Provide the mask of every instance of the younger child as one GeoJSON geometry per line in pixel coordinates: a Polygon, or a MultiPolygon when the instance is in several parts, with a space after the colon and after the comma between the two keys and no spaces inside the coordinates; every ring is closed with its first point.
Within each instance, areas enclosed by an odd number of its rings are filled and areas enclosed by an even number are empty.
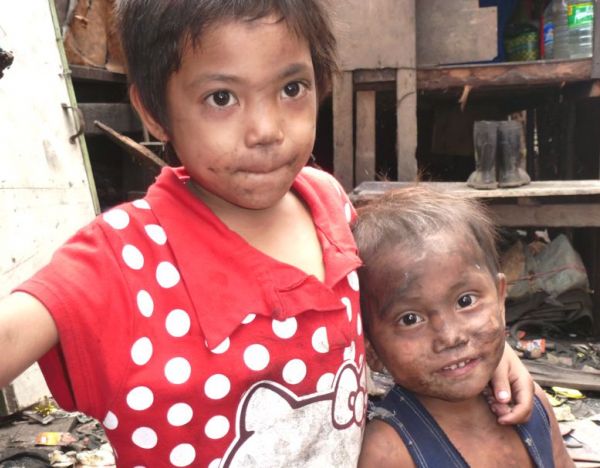
{"type": "MultiPolygon", "coordinates": [[[[314,144],[318,103],[329,90],[334,61],[334,40],[323,5],[317,0],[120,0],[118,17],[131,83],[131,100],[153,135],[170,145],[184,167],[164,169],[143,199],[115,207],[86,226],[56,252],[51,263],[0,303],[0,386],[5,385],[38,358],[50,388],[62,407],[76,408],[101,420],[118,455],[118,467],[251,467],[354,467],[359,455],[366,406],[364,348],[359,307],[357,269],[360,263],[349,226],[354,211],[339,184],[325,172],[305,167],[314,144]]],[[[510,422],[528,417],[531,399],[530,378],[514,354],[509,352],[499,373],[497,392],[508,391],[509,376],[518,405],[513,414],[500,416],[510,422]]]]}
{"type": "Polygon", "coordinates": [[[388,194],[360,210],[354,233],[364,265],[359,271],[363,320],[367,342],[367,360],[377,371],[385,367],[395,379],[395,386],[372,411],[373,420],[367,425],[359,467],[508,467],[564,467],[573,466],[564,446],[556,420],[543,391],[536,386],[534,412],[528,423],[516,426],[500,426],[482,394],[502,356],[505,345],[504,301],[506,290],[505,277],[499,270],[493,226],[477,202],[453,195],[435,192],[417,186],[388,194]]]}

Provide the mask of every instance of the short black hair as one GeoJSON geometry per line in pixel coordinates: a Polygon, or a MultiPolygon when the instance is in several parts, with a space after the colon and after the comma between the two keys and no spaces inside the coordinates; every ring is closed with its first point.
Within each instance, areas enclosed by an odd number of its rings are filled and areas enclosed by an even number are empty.
{"type": "Polygon", "coordinates": [[[186,44],[191,43],[193,47],[201,43],[202,34],[209,27],[217,23],[230,20],[252,21],[274,14],[287,24],[294,33],[308,42],[315,72],[318,95],[321,100],[330,91],[332,75],[336,70],[336,42],[324,0],[117,0],[116,17],[126,62],[129,81],[137,88],[142,104],[155,120],[165,129],[169,129],[166,101],[166,87],[169,77],[180,68],[183,50],[186,44]]]}

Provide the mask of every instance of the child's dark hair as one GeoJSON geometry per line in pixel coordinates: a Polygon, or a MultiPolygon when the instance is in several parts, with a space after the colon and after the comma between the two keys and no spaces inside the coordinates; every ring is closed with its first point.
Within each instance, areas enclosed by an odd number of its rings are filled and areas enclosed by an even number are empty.
{"type": "Polygon", "coordinates": [[[179,69],[184,48],[188,43],[195,47],[201,44],[201,37],[207,28],[220,22],[229,20],[252,21],[274,14],[287,24],[294,33],[308,42],[314,66],[318,94],[321,99],[330,91],[332,74],[336,69],[336,43],[323,0],[117,0],[116,13],[122,44],[126,59],[130,83],[137,87],[142,103],[156,121],[165,129],[170,129],[166,109],[166,87],[169,77],[179,69]]]}
{"type": "MultiPolygon", "coordinates": [[[[425,238],[443,231],[456,233],[473,242],[479,249],[486,268],[494,277],[500,270],[496,244],[497,236],[495,227],[487,213],[487,209],[479,201],[447,192],[440,192],[418,186],[392,191],[358,208],[358,217],[353,226],[353,232],[364,266],[358,270],[361,284],[368,284],[369,268],[375,267],[377,257],[387,255],[387,249],[400,245],[404,247],[408,255],[423,248],[425,238]]],[[[365,298],[369,293],[361,290],[361,305],[363,313],[363,320],[368,329],[368,316],[365,298]]]]}

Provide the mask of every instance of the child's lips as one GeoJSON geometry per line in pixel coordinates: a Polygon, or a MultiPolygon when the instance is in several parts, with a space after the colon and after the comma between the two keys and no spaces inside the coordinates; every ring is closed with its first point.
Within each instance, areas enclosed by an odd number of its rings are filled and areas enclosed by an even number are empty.
{"type": "Polygon", "coordinates": [[[466,358],[452,361],[444,366],[437,372],[445,376],[458,377],[468,374],[480,363],[480,359],[476,357],[466,358]]]}

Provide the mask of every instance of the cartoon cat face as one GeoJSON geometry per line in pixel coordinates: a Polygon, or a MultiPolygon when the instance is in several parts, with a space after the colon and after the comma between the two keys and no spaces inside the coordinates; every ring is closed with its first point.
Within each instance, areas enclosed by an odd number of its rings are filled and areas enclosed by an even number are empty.
{"type": "Polygon", "coordinates": [[[354,364],[347,362],[339,369],[331,390],[300,397],[277,383],[265,381],[256,384],[247,392],[238,409],[237,426],[237,437],[222,462],[221,467],[299,467],[352,466],[356,461],[360,447],[366,400],[364,373],[359,374],[354,364]]]}

